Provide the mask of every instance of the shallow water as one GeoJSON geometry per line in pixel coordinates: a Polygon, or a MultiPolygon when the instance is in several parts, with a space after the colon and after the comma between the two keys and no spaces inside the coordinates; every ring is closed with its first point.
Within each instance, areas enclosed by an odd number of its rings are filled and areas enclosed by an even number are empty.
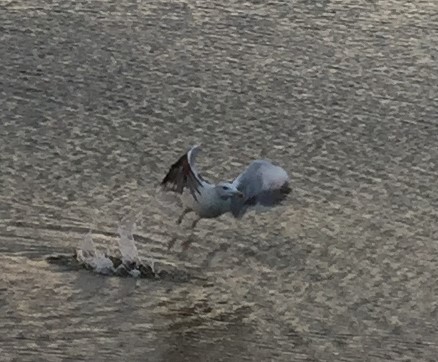
{"type": "Polygon", "coordinates": [[[123,1],[80,1],[11,1],[1,3],[0,120],[0,263],[3,267],[0,288],[0,351],[3,360],[30,361],[92,360],[191,361],[434,361],[438,352],[438,225],[437,221],[438,131],[438,4],[434,1],[270,1],[227,1],[123,1]],[[205,147],[198,166],[210,180],[233,178],[252,158],[267,157],[286,167],[292,179],[293,194],[286,206],[236,222],[228,216],[199,223],[189,252],[182,253],[180,243],[190,237],[189,220],[180,228],[174,224],[179,211],[173,198],[156,191],[160,180],[181,152],[196,142],[205,147]],[[117,249],[117,227],[133,222],[137,223],[136,244],[140,257],[196,275],[188,281],[117,278],[46,262],[46,256],[72,253],[90,229],[99,248],[117,249]],[[170,251],[168,245],[174,237],[178,240],[170,251]]]}

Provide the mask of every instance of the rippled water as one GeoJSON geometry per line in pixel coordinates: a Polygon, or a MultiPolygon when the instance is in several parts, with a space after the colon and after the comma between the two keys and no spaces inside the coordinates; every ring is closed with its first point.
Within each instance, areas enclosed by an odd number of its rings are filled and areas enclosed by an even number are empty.
{"type": "Polygon", "coordinates": [[[438,188],[438,99],[438,3],[434,1],[195,1],[34,1],[0,2],[0,38],[2,53],[0,64],[0,252],[0,352],[2,360],[31,361],[91,360],[190,361],[435,361],[438,351],[438,188]],[[205,145],[198,165],[211,180],[234,177],[252,158],[267,157],[286,167],[292,179],[293,192],[288,204],[264,215],[250,216],[236,223],[230,216],[199,222],[190,251],[182,254],[180,242],[190,237],[189,220],[180,228],[174,224],[179,211],[173,198],[157,191],[158,183],[181,152],[195,142],[205,145]],[[85,270],[47,263],[47,256],[73,253],[90,229],[98,247],[111,250],[118,248],[118,227],[137,222],[135,237],[140,257],[197,276],[187,281],[107,277],[85,270]],[[177,243],[168,251],[168,244],[176,237],[177,243]]]}

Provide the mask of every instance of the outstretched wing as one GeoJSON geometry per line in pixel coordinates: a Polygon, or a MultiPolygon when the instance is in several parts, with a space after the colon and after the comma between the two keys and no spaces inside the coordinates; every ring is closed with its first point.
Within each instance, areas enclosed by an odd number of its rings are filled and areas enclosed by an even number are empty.
{"type": "Polygon", "coordinates": [[[190,150],[180,157],[170,168],[168,172],[161,182],[163,189],[176,192],[182,194],[185,188],[188,188],[195,200],[197,200],[197,196],[201,193],[201,190],[208,182],[203,179],[198,173],[195,166],[195,160],[200,151],[200,146],[193,146],[190,150]]]}
{"type": "Polygon", "coordinates": [[[281,203],[291,191],[289,184],[289,179],[287,173],[283,168],[274,165],[268,161],[262,160],[256,160],[251,163],[244,172],[239,175],[233,182],[233,185],[244,194],[244,198],[233,198],[231,202],[231,212],[236,218],[240,218],[246,213],[249,208],[268,207],[272,207],[281,203]]]}

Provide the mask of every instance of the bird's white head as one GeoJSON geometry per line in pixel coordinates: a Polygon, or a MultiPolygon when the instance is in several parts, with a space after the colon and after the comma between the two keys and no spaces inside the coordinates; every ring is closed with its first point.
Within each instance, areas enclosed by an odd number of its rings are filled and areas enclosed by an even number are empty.
{"type": "Polygon", "coordinates": [[[235,196],[239,197],[243,197],[243,193],[238,190],[233,184],[226,182],[219,182],[215,187],[217,193],[221,199],[226,200],[227,200],[235,196]]]}

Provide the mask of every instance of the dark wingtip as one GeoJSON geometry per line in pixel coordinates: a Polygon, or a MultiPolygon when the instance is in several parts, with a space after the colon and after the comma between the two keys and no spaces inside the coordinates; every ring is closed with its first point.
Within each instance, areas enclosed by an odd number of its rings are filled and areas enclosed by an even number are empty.
{"type": "Polygon", "coordinates": [[[292,190],[291,187],[290,187],[288,182],[286,182],[281,186],[280,191],[282,194],[286,195],[290,194],[292,190]]]}
{"type": "Polygon", "coordinates": [[[160,186],[165,187],[165,186],[169,181],[169,172],[162,180],[160,183],[160,186]]]}
{"type": "Polygon", "coordinates": [[[170,177],[170,169],[167,174],[165,176],[161,181],[160,183],[160,187],[163,189],[167,189],[168,187],[168,185],[170,177]]]}
{"type": "Polygon", "coordinates": [[[189,167],[188,162],[188,158],[187,153],[181,156],[176,162],[171,165],[166,175],[162,180],[160,184],[163,190],[168,191],[172,191],[182,193],[185,185],[187,181],[187,177],[185,167],[189,167]]]}

